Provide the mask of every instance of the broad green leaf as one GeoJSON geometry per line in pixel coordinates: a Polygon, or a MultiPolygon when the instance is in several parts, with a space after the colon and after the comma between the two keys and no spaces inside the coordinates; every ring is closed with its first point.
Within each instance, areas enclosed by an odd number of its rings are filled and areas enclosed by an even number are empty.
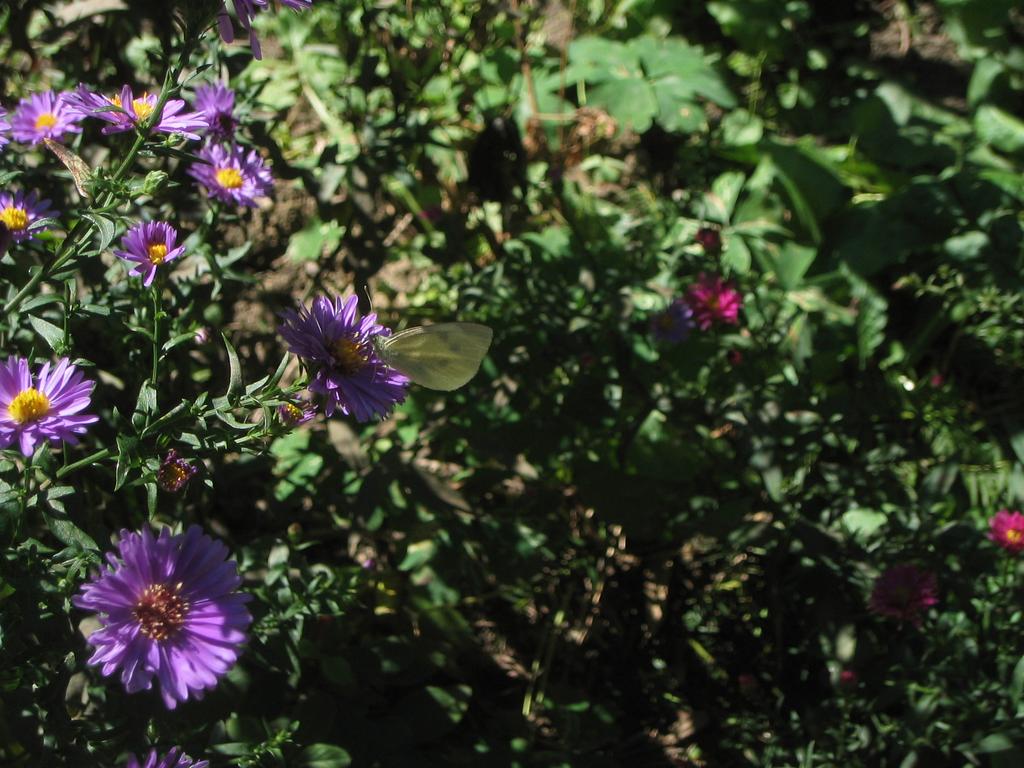
{"type": "Polygon", "coordinates": [[[642,133],[650,127],[659,110],[658,103],[651,85],[644,79],[631,77],[609,80],[595,87],[587,93],[589,103],[599,106],[609,112],[621,126],[642,133]]]}
{"type": "Polygon", "coordinates": [[[84,531],[80,528],[65,514],[52,509],[42,509],[42,515],[49,529],[58,540],[69,546],[79,546],[85,549],[98,550],[96,542],[84,531]]]}
{"type": "Polygon", "coordinates": [[[974,126],[979,138],[1001,152],[1010,153],[1016,153],[1024,150],[1024,121],[992,105],[982,105],[975,114],[974,126]]]}
{"type": "Polygon", "coordinates": [[[64,350],[64,331],[59,327],[50,322],[34,316],[29,316],[29,321],[35,331],[39,334],[54,351],[61,352],[64,350]]]}
{"type": "Polygon", "coordinates": [[[351,764],[351,758],[348,752],[336,745],[323,743],[317,743],[308,746],[302,751],[298,765],[304,768],[344,768],[351,764]]]}

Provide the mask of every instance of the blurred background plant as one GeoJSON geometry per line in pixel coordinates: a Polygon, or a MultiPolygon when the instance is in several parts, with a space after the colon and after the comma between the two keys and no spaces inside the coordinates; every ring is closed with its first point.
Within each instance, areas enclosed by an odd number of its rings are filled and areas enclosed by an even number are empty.
{"type": "MultiPolygon", "coordinates": [[[[4,354],[69,354],[93,369],[100,422],[76,454],[37,453],[25,486],[12,458],[1,463],[6,557],[0,577],[0,757],[11,765],[108,763],[154,744],[179,744],[220,766],[487,765],[1016,766],[1024,759],[1019,561],[985,538],[988,518],[1024,497],[1024,326],[1021,321],[1024,16],[1011,0],[809,2],[624,0],[471,1],[317,0],[309,11],[259,14],[263,59],[189,26],[197,4],[15,2],[0,10],[0,93],[8,110],[30,92],[79,84],[110,93],[126,83],[158,90],[183,43],[197,46],[182,74],[185,98],[220,75],[235,89],[241,140],[268,158],[277,181],[271,202],[246,212],[205,202],[185,173],[178,145],[146,148],[136,170],[169,174],[141,203],[188,234],[189,255],[166,285],[158,386],[148,388],[150,301],[108,253],[129,222],[124,208],[93,212],[91,257],[4,315],[4,354]],[[197,521],[229,543],[253,595],[254,635],[240,664],[214,693],[167,716],[152,698],[126,694],[91,671],[70,596],[118,528],[197,521]],[[287,430],[271,413],[299,387],[275,329],[280,311],[320,293],[364,293],[389,328],[460,318],[492,325],[496,340],[479,376],[454,394],[416,389],[388,421],[364,425],[338,417],[287,430]],[[868,611],[874,579],[905,562],[936,575],[937,603],[917,626],[868,611]],[[650,324],[705,275],[739,291],[736,324],[719,319],[660,340],[650,324]],[[156,472],[172,445],[205,467],[181,493],[159,492],[156,472]]],[[[44,192],[59,212],[76,210],[69,177],[50,155],[11,152],[0,153],[5,185],[44,192]]],[[[48,231],[0,261],[8,303],[63,242],[48,231]]],[[[110,167],[122,144],[75,143],[91,167],[110,167]]]]}

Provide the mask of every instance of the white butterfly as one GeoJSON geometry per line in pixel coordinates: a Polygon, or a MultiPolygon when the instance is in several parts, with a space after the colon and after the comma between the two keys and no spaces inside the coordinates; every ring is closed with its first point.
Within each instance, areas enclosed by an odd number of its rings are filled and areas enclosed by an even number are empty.
{"type": "Polygon", "coordinates": [[[435,390],[450,391],[463,386],[476,374],[492,340],[493,332],[490,327],[475,323],[453,322],[414,327],[386,337],[376,336],[374,341],[378,354],[386,364],[404,374],[417,384],[435,390]]]}

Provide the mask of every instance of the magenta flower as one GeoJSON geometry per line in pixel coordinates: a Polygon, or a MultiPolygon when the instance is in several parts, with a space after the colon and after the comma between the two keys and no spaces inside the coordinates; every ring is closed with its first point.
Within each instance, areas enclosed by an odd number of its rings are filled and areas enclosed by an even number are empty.
{"type": "Polygon", "coordinates": [[[144,762],[140,762],[133,754],[123,768],[208,768],[209,762],[205,760],[195,762],[181,751],[181,747],[175,747],[165,755],[159,757],[155,749],[150,750],[144,762]]]}
{"type": "Polygon", "coordinates": [[[1024,549],[1024,514],[1018,511],[1011,511],[1004,509],[997,512],[989,521],[990,530],[988,534],[988,538],[1012,554],[1020,554],[1024,549]]]}
{"type": "MultiPolygon", "coordinates": [[[[130,86],[124,85],[119,94],[110,97],[91,91],[83,84],[67,97],[68,106],[82,118],[95,117],[110,123],[100,131],[106,135],[138,129],[151,118],[159,100],[158,94],[143,93],[136,98],[130,86]]],[[[153,132],[178,133],[190,139],[200,139],[196,131],[209,128],[206,117],[198,112],[183,111],[188,105],[181,99],[169,99],[164,106],[158,119],[152,120],[149,130],[153,132]]]]}
{"type": "Polygon", "coordinates": [[[1,105],[0,107],[0,148],[6,145],[11,140],[5,134],[11,130],[11,124],[6,120],[7,112],[1,105]]]}
{"type": "Polygon", "coordinates": [[[209,134],[221,140],[228,140],[233,136],[236,126],[236,122],[233,115],[235,100],[235,95],[234,91],[222,83],[218,82],[213,84],[202,85],[196,89],[195,102],[198,111],[202,113],[207,122],[209,134]]]}
{"type": "Polygon", "coordinates": [[[19,142],[35,145],[41,143],[46,137],[59,142],[67,134],[81,132],[77,113],[68,106],[65,93],[55,94],[52,90],[33,94],[19,102],[12,119],[12,137],[19,142]]]}
{"type": "Polygon", "coordinates": [[[175,449],[171,449],[163,459],[157,473],[157,484],[162,490],[172,493],[180,491],[198,471],[198,467],[182,459],[175,449]]]}
{"type": "Polygon", "coordinates": [[[237,146],[208,145],[200,150],[199,155],[202,161],[191,166],[188,173],[207,189],[209,197],[215,197],[225,202],[244,206],[255,207],[257,198],[268,196],[272,188],[273,180],[271,173],[255,149],[248,152],[237,146]]]}
{"type": "Polygon", "coordinates": [[[114,254],[125,261],[132,262],[136,265],[130,269],[129,274],[142,276],[144,286],[149,287],[154,280],[158,267],[176,259],[184,253],[186,247],[177,245],[177,230],[172,226],[164,222],[140,222],[129,229],[121,241],[122,250],[114,250],[114,254]]]}
{"type": "MultiPolygon", "coordinates": [[[[260,59],[262,55],[259,41],[252,26],[252,21],[258,10],[264,10],[268,8],[268,0],[232,0],[236,15],[242,28],[249,33],[251,49],[255,58],[260,59]]],[[[225,42],[230,43],[234,41],[234,30],[227,9],[227,0],[222,0],[222,6],[218,14],[218,26],[221,37],[225,42]]],[[[312,6],[312,0],[281,0],[282,4],[297,10],[303,10],[312,6]]]]}
{"type": "Polygon", "coordinates": [[[913,565],[906,564],[889,567],[876,581],[869,600],[869,608],[877,614],[909,622],[917,626],[921,626],[922,614],[930,607],[937,603],[937,589],[936,578],[933,573],[920,570],[913,565]]]}
{"type": "Polygon", "coordinates": [[[172,535],[165,527],[156,539],[147,527],[139,533],[122,530],[117,553],[107,553],[107,568],[91,578],[71,601],[79,608],[97,613],[102,627],[87,638],[94,651],[89,663],[100,667],[104,677],[118,671],[128,694],[151,688],[155,677],[164,703],[170,710],[190,698],[200,698],[236,663],[252,617],[244,605],[251,597],[237,591],[242,581],[226,547],[194,525],[181,534],[172,535]]]}
{"type": "Polygon", "coordinates": [[[737,324],[739,311],[742,305],[742,297],[730,284],[725,282],[718,276],[701,273],[696,284],[689,288],[686,299],[694,314],[697,324],[701,330],[706,330],[716,323],[737,324]]]}
{"type": "Polygon", "coordinates": [[[54,213],[49,200],[39,200],[34,192],[27,195],[19,191],[12,194],[7,192],[0,193],[0,223],[9,233],[14,242],[21,242],[34,238],[36,234],[49,228],[46,224],[36,229],[30,229],[32,224],[41,219],[52,217],[54,213]]]}
{"type": "Polygon", "coordinates": [[[675,299],[667,309],[654,315],[651,319],[650,324],[651,332],[657,341],[664,342],[678,343],[686,339],[693,327],[693,313],[688,304],[682,299],[675,299]]]}
{"type": "Polygon", "coordinates": [[[363,422],[375,416],[387,417],[395,404],[404,400],[409,379],[386,365],[379,356],[373,343],[373,337],[390,335],[390,331],[377,323],[373,313],[357,319],[357,296],[346,299],[317,297],[309,309],[289,310],[283,313],[278,332],[288,345],[289,351],[297,355],[316,371],[309,390],[325,398],[325,413],[329,417],[337,408],[363,422]]]}
{"type": "Polygon", "coordinates": [[[11,356],[0,367],[0,448],[5,448],[16,442],[24,456],[32,456],[39,441],[77,443],[77,435],[84,434],[86,426],[97,421],[98,416],[82,413],[89,405],[95,382],[87,379],[64,357],[52,369],[49,361],[43,364],[34,379],[30,374],[28,360],[11,356]]]}
{"type": "Polygon", "coordinates": [[[308,422],[315,417],[317,410],[315,404],[304,401],[300,401],[296,403],[290,402],[279,405],[277,411],[278,417],[283,424],[288,427],[295,427],[308,422]]]}

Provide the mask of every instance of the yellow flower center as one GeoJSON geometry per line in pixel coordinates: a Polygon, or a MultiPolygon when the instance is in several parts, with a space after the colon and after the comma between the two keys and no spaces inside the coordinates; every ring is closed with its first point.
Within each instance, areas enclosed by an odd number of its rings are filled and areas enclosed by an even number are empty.
{"type": "Polygon", "coordinates": [[[190,607],[188,602],[180,596],[182,584],[167,586],[159,584],[150,586],[140,596],[133,613],[139,624],[140,632],[153,640],[161,641],[180,630],[184,624],[186,615],[190,607]]]}
{"type": "Polygon", "coordinates": [[[37,130],[49,129],[55,126],[58,121],[56,117],[53,113],[47,112],[39,115],[36,120],[34,125],[37,130]]]}
{"type": "Polygon", "coordinates": [[[8,414],[19,424],[25,424],[39,419],[47,415],[50,410],[50,402],[46,395],[31,387],[18,393],[8,406],[8,414]]]}
{"type": "Polygon", "coordinates": [[[237,169],[231,168],[221,168],[216,171],[215,176],[216,180],[223,188],[230,189],[237,189],[243,185],[243,178],[241,174],[237,169]]]}
{"type": "Polygon", "coordinates": [[[144,93],[141,97],[137,98],[132,101],[132,105],[137,118],[140,121],[144,121],[152,114],[154,106],[148,101],[148,93],[144,93]]]}
{"type": "Polygon", "coordinates": [[[366,365],[369,355],[362,345],[350,338],[342,337],[331,343],[329,349],[339,371],[347,376],[353,375],[366,365]]]}
{"type": "MultiPolygon", "coordinates": [[[[148,92],[144,92],[141,96],[132,100],[132,106],[138,122],[144,121],[153,113],[153,106],[149,101],[149,96],[148,92]]],[[[123,104],[119,95],[115,95],[108,100],[115,106],[123,109],[123,104]]]]}
{"type": "Polygon", "coordinates": [[[24,230],[28,225],[28,214],[26,210],[12,206],[9,206],[0,211],[0,220],[10,231],[15,232],[24,230]]]}
{"type": "Polygon", "coordinates": [[[173,492],[181,489],[190,478],[190,475],[186,466],[178,463],[170,463],[162,465],[158,471],[158,481],[163,489],[173,492]]]}
{"type": "Polygon", "coordinates": [[[1018,529],[1008,529],[1005,534],[1006,541],[1011,544],[1018,544],[1024,536],[1024,532],[1018,529]]]}
{"type": "Polygon", "coordinates": [[[283,408],[285,419],[290,422],[296,422],[304,416],[302,409],[291,403],[286,403],[283,408]]]}
{"type": "Polygon", "coordinates": [[[153,265],[158,265],[162,263],[166,257],[168,250],[166,245],[162,243],[153,243],[148,246],[147,251],[149,259],[153,265]]]}

